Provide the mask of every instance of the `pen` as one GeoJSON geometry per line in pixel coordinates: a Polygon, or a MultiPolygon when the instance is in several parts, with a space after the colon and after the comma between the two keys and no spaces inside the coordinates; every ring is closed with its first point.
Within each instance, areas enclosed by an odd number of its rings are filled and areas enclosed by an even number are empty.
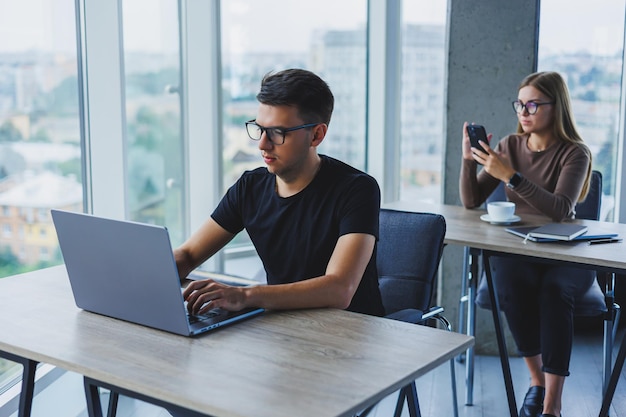
{"type": "Polygon", "coordinates": [[[613,238],[607,238],[603,239],[591,240],[587,243],[590,245],[596,244],[613,243],[621,242],[622,240],[623,239],[613,238]]]}

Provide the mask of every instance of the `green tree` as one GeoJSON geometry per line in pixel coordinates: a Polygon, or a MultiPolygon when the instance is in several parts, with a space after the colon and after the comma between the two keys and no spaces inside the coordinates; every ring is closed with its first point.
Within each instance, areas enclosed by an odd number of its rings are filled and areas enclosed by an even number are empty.
{"type": "Polygon", "coordinates": [[[180,81],[179,72],[176,68],[168,68],[155,72],[129,74],[126,78],[127,82],[127,93],[128,97],[146,95],[160,95],[164,94],[164,88],[168,85],[178,85],[180,81]]]}
{"type": "Polygon", "coordinates": [[[24,267],[19,261],[19,260],[12,252],[10,247],[5,246],[0,248],[0,277],[4,277],[17,274],[23,272],[24,267]]]}
{"type": "Polygon", "coordinates": [[[56,116],[74,116],[78,115],[78,99],[79,95],[78,88],[78,78],[75,76],[70,76],[61,81],[56,87],[49,92],[38,97],[35,103],[35,116],[49,115],[56,116]]]}
{"type": "Polygon", "coordinates": [[[35,134],[30,137],[29,141],[32,142],[46,143],[50,143],[52,142],[49,134],[47,130],[45,129],[38,129],[35,133],[35,134]]]}
{"type": "Polygon", "coordinates": [[[150,212],[149,217],[158,222],[163,222],[167,211],[166,206],[178,204],[177,199],[177,193],[168,190],[166,183],[169,179],[181,181],[182,163],[182,158],[180,134],[180,118],[176,112],[165,112],[159,113],[147,106],[141,106],[128,125],[128,137],[131,144],[128,156],[130,178],[129,185],[132,211],[146,210],[150,212]]]}
{"type": "Polygon", "coordinates": [[[20,131],[16,128],[12,122],[6,120],[0,127],[0,142],[18,142],[23,140],[23,136],[20,131]]]}
{"type": "Polygon", "coordinates": [[[41,269],[61,264],[62,262],[62,256],[59,248],[52,254],[51,260],[47,261],[42,261],[29,265],[20,263],[19,259],[14,255],[9,247],[2,247],[0,250],[0,278],[23,273],[41,269]]]}
{"type": "Polygon", "coordinates": [[[51,167],[51,170],[58,169],[63,176],[69,176],[73,175],[77,180],[77,181],[82,182],[82,162],[80,158],[75,158],[73,159],[58,163],[54,163],[54,167],[51,167]]]}
{"type": "Polygon", "coordinates": [[[11,145],[0,145],[0,179],[6,176],[14,174],[23,171],[26,167],[26,162],[23,156],[19,153],[14,150],[11,145]]]}

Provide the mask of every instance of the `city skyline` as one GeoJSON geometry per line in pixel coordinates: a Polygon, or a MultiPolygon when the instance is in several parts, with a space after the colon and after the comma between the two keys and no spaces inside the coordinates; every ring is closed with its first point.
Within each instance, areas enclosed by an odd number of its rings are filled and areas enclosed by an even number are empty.
{"type": "MultiPolygon", "coordinates": [[[[268,69],[285,65],[308,67],[322,73],[336,92],[337,111],[333,117],[332,139],[320,148],[325,153],[363,170],[366,159],[365,146],[365,66],[366,45],[364,28],[354,20],[341,27],[310,31],[316,38],[315,48],[309,48],[308,53],[288,53],[281,48],[274,52],[264,52],[252,47],[242,59],[228,61],[228,48],[222,63],[224,95],[232,100],[226,102],[225,122],[223,187],[229,186],[244,169],[261,164],[258,158],[250,157],[257,152],[242,132],[242,121],[254,116],[249,113],[254,107],[258,81],[268,69]]],[[[178,126],[178,102],[163,94],[163,85],[177,68],[176,53],[125,50],[127,125],[129,141],[128,156],[128,201],[135,220],[167,224],[170,229],[180,231],[172,222],[180,219],[180,211],[167,218],[166,195],[172,201],[181,197],[167,188],[168,180],[176,177],[180,165],[165,163],[164,155],[180,141],[178,126]]],[[[403,86],[401,127],[400,198],[426,199],[437,202],[441,195],[443,141],[431,141],[441,137],[444,113],[445,31],[443,26],[403,19],[403,86]]],[[[79,153],[78,111],[61,113],[65,101],[75,99],[76,65],[67,65],[65,57],[72,54],[30,52],[0,55],[0,77],[5,83],[0,91],[0,113],[7,111],[4,139],[9,144],[17,140],[46,139],[59,143],[65,128],[74,133],[75,152],[79,153]]],[[[553,60],[546,60],[552,69],[559,69],[568,76],[575,110],[581,114],[579,128],[593,152],[595,163],[602,165],[607,185],[611,185],[613,162],[606,156],[616,136],[618,98],[614,84],[621,73],[621,60],[617,57],[557,54],[553,60]]],[[[79,154],[71,160],[53,164],[37,164],[43,171],[52,169],[65,176],[80,174],[79,154]]],[[[20,224],[6,223],[4,231],[11,238],[19,236],[20,224]]],[[[15,183],[5,186],[17,186],[18,176],[9,175],[18,170],[7,166],[4,174],[15,183]]],[[[141,16],[132,13],[126,7],[125,26],[141,16]]],[[[20,259],[25,258],[21,245],[12,250],[20,259]]],[[[47,258],[52,251],[45,247],[43,253],[47,258]]],[[[166,8],[160,8],[159,15],[166,15],[166,8]]],[[[233,13],[226,13],[230,19],[237,20],[233,13]]],[[[246,15],[251,14],[250,9],[240,11],[246,15]]],[[[80,205],[82,195],[75,202],[80,205]]],[[[500,137],[503,132],[492,132],[500,137]]]]}
{"type": "MultiPolygon", "coordinates": [[[[366,9],[364,0],[346,0],[339,2],[328,0],[326,8],[317,3],[276,0],[254,1],[230,0],[222,5],[223,19],[226,7],[234,21],[229,22],[234,42],[243,49],[253,46],[260,51],[272,51],[301,52],[309,47],[309,39],[312,32],[336,29],[356,29],[346,26],[344,15],[348,13],[364,26],[366,19],[366,9]],[[312,31],[297,18],[278,18],[274,10],[281,10],[280,16],[307,16],[308,21],[319,22],[312,31]],[[268,17],[262,18],[267,11],[280,23],[275,31],[268,31],[265,24],[268,17]],[[279,35],[281,42],[273,42],[279,35]]],[[[596,0],[593,7],[586,7],[583,13],[568,0],[543,0],[541,8],[541,18],[544,23],[540,28],[541,49],[548,52],[557,51],[570,53],[577,51],[593,52],[598,55],[610,55],[620,51],[624,36],[624,2],[616,0],[596,0]],[[609,46],[617,43],[621,46],[616,49],[609,46]]],[[[17,2],[9,0],[0,0],[0,36],[11,41],[0,43],[0,53],[36,50],[55,52],[75,52],[76,44],[74,25],[58,24],[53,22],[68,22],[66,16],[74,14],[74,0],[21,0],[17,2]]],[[[122,3],[127,22],[141,22],[141,26],[136,32],[126,25],[125,43],[127,50],[152,52],[177,51],[178,46],[176,32],[178,25],[174,19],[170,25],[168,19],[177,17],[176,0],[127,0],[122,3]]],[[[409,23],[445,23],[445,0],[430,1],[404,0],[403,20],[409,23]]]]}

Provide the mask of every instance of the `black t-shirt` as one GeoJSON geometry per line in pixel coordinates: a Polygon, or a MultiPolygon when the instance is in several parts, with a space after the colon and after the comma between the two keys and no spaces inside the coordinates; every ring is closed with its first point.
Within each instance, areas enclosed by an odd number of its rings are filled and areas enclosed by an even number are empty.
{"type": "MultiPolygon", "coordinates": [[[[286,198],[280,197],[275,191],[275,175],[268,172],[265,167],[245,172],[227,192],[213,213],[212,218],[222,227],[234,234],[246,229],[265,268],[269,285],[295,282],[323,275],[339,237],[351,233],[364,233],[374,235],[378,240],[378,224],[380,205],[380,190],[374,178],[342,162],[321,154],[321,166],[319,172],[310,184],[297,194],[286,198]]],[[[384,314],[378,283],[376,264],[376,251],[375,249],[348,310],[379,316],[384,314]]]]}

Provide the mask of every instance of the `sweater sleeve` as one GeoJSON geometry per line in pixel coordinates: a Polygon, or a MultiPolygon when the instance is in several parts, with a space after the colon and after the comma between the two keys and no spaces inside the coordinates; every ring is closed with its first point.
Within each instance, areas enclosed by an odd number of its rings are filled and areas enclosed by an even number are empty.
{"type": "Polygon", "coordinates": [[[475,161],[463,159],[462,161],[459,182],[460,195],[462,203],[465,208],[476,208],[483,204],[492,192],[498,187],[500,180],[493,177],[484,170],[481,170],[477,175],[478,165],[475,161]]]}
{"type": "Polygon", "coordinates": [[[573,146],[568,154],[559,161],[555,161],[546,176],[554,176],[554,190],[543,187],[525,177],[519,186],[515,188],[514,193],[535,209],[557,222],[574,216],[574,209],[580,195],[587,173],[590,161],[588,156],[579,146],[573,146]]]}

